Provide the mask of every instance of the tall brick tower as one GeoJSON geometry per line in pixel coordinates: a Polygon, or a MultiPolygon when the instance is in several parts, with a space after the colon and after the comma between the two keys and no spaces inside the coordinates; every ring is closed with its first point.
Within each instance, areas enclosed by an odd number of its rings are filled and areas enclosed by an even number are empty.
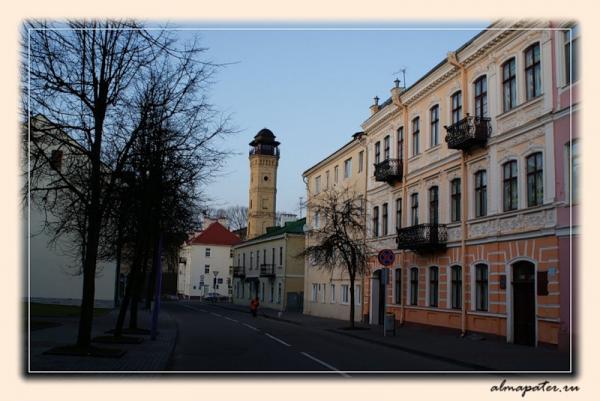
{"type": "Polygon", "coordinates": [[[276,215],[276,193],[277,171],[279,156],[279,142],[275,140],[275,135],[268,129],[264,128],[258,132],[253,141],[249,144],[251,147],[249,154],[250,170],[249,206],[247,232],[247,239],[251,239],[265,233],[267,228],[275,225],[276,215]]]}

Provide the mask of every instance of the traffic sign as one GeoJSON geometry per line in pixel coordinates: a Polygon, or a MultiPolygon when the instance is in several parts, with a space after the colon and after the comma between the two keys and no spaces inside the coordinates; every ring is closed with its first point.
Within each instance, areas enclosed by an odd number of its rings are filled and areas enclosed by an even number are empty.
{"type": "Polygon", "coordinates": [[[393,251],[389,249],[384,249],[380,251],[378,255],[378,259],[379,263],[385,266],[389,266],[393,264],[395,259],[395,255],[393,251]]]}

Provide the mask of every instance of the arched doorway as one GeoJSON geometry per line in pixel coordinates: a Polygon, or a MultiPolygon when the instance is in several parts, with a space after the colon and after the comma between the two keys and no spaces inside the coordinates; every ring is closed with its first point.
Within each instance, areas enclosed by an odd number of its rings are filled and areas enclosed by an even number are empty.
{"type": "Polygon", "coordinates": [[[382,325],[384,320],[385,312],[386,279],[385,278],[386,269],[380,269],[373,272],[371,282],[370,312],[370,324],[375,324],[382,325]]]}
{"type": "Polygon", "coordinates": [[[513,341],[516,344],[529,345],[535,345],[536,339],[535,295],[535,265],[527,261],[520,261],[512,264],[512,309],[513,331],[513,341]]]}

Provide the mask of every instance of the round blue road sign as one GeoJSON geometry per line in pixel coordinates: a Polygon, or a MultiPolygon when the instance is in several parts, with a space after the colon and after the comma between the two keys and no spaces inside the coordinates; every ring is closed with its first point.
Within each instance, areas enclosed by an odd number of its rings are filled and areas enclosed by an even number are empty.
{"type": "Polygon", "coordinates": [[[378,259],[379,263],[385,266],[389,266],[393,264],[395,259],[395,255],[393,251],[389,249],[385,249],[380,251],[378,255],[378,259]]]}

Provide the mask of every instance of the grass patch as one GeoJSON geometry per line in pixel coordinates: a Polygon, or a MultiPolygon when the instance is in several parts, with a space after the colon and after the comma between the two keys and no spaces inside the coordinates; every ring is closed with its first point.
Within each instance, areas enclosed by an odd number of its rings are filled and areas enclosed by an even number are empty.
{"type": "MultiPolygon", "coordinates": [[[[39,303],[30,303],[30,308],[31,316],[44,317],[78,317],[80,314],[80,306],[70,305],[45,304],[39,303]]],[[[94,316],[104,316],[112,310],[108,308],[94,308],[94,316]]],[[[27,315],[27,302],[24,305],[24,310],[25,318],[27,315]]]]}

